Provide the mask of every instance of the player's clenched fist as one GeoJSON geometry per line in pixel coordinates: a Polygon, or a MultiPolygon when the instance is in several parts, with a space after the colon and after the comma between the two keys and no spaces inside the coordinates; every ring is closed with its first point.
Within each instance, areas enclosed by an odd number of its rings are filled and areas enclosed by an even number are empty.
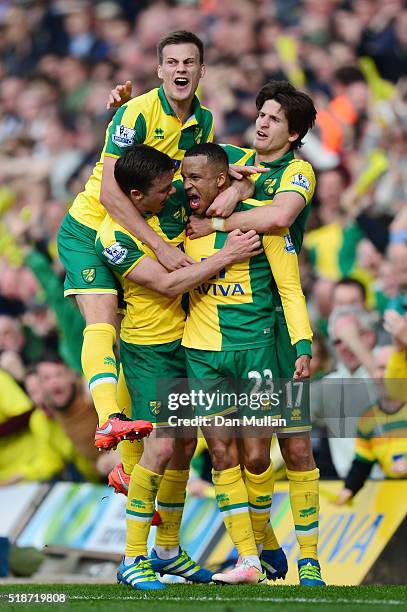
{"type": "Polygon", "coordinates": [[[231,258],[231,262],[239,261],[260,254],[262,251],[261,239],[255,230],[249,230],[248,232],[244,233],[237,229],[230,233],[225,244],[224,249],[230,253],[231,258]]]}
{"type": "Polygon", "coordinates": [[[186,229],[186,233],[189,238],[193,240],[194,239],[208,235],[212,232],[212,218],[202,217],[198,215],[191,215],[186,229]]]}

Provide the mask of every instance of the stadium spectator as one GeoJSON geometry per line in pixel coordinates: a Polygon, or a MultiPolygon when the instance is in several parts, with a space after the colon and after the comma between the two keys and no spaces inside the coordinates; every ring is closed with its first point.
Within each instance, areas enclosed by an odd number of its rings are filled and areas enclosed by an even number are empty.
{"type": "Polygon", "coordinates": [[[383,346],[375,353],[375,379],[377,383],[382,382],[378,402],[361,415],[358,423],[357,436],[355,443],[355,456],[351,467],[344,481],[344,487],[339,494],[337,504],[342,505],[349,501],[364,485],[375,463],[379,463],[387,478],[407,478],[407,441],[405,437],[405,421],[407,413],[407,396],[404,400],[391,399],[383,383],[387,364],[392,352],[392,346],[383,346]]]}
{"type": "Polygon", "coordinates": [[[407,309],[407,240],[403,242],[394,242],[390,244],[388,251],[389,260],[394,269],[398,283],[398,294],[389,302],[388,307],[391,310],[395,310],[403,315],[407,309]]]}
{"type": "Polygon", "coordinates": [[[97,482],[110,471],[118,457],[113,456],[100,462],[98,454],[92,443],[95,425],[94,411],[90,410],[91,400],[77,375],[66,366],[58,355],[49,351],[43,355],[35,368],[31,368],[25,377],[24,384],[29,397],[17,386],[7,374],[0,371],[1,384],[3,389],[7,388],[9,396],[4,398],[5,405],[10,400],[14,406],[12,414],[8,414],[6,408],[2,409],[2,417],[7,419],[0,426],[0,435],[2,439],[0,458],[0,485],[13,484],[23,480],[43,480],[58,479],[76,481],[88,480],[97,482]],[[4,464],[8,457],[7,470],[4,464]],[[15,460],[11,461],[13,455],[15,460]]]}
{"type": "Polygon", "coordinates": [[[68,368],[57,354],[49,353],[42,356],[36,367],[38,378],[42,389],[45,406],[51,410],[55,419],[72,442],[76,452],[84,458],[93,468],[99,451],[92,444],[97,421],[91,398],[82,382],[76,374],[68,368]]]}
{"type": "Polygon", "coordinates": [[[305,241],[305,246],[308,250],[311,261],[318,274],[322,277],[337,280],[342,275],[350,270],[343,270],[343,265],[345,261],[344,255],[341,251],[345,243],[346,247],[349,243],[344,234],[343,217],[340,205],[341,198],[346,186],[346,178],[339,168],[320,172],[317,183],[317,199],[318,205],[317,210],[320,226],[308,232],[305,241]]]}
{"type": "Polygon", "coordinates": [[[362,309],[366,308],[366,290],[363,284],[358,280],[350,278],[343,278],[335,284],[333,292],[333,308],[344,306],[356,306],[362,309]]]}
{"type": "Polygon", "coordinates": [[[24,378],[26,365],[34,363],[35,359],[44,348],[40,338],[34,333],[30,327],[24,329],[20,320],[7,315],[0,315],[0,359],[1,367],[8,371],[17,381],[22,382],[24,378]]]}
{"type": "Polygon", "coordinates": [[[363,33],[360,43],[359,50],[361,54],[370,56],[374,59],[378,69],[384,78],[395,83],[407,73],[407,10],[403,10],[403,1],[399,0],[398,2],[388,3],[380,9],[378,14],[374,16],[363,33]],[[389,14],[388,8],[390,4],[391,11],[389,14]]]}
{"type": "Polygon", "coordinates": [[[376,337],[371,314],[354,306],[343,306],[337,308],[331,313],[328,324],[329,336],[335,347],[337,359],[336,367],[334,371],[311,385],[311,412],[313,423],[326,428],[332,460],[338,475],[343,478],[347,473],[352,461],[358,419],[362,413],[375,402],[377,394],[373,382],[366,380],[375,375],[371,352],[375,345],[376,337]]]}
{"type": "Polygon", "coordinates": [[[0,369],[0,485],[9,483],[14,475],[34,458],[34,437],[28,427],[33,408],[30,399],[9,373],[0,369]]]}
{"type": "Polygon", "coordinates": [[[13,466],[15,471],[6,484],[16,483],[25,480],[40,480],[45,481],[54,479],[76,481],[90,480],[94,482],[98,481],[98,476],[91,462],[79,452],[72,440],[55,417],[55,413],[48,404],[44,396],[43,383],[36,371],[32,370],[26,376],[25,385],[32,402],[35,407],[30,416],[29,423],[29,430],[31,438],[31,455],[30,459],[13,466]]]}
{"type": "Polygon", "coordinates": [[[407,402],[407,315],[401,316],[397,311],[387,310],[384,316],[384,326],[388,333],[391,334],[393,343],[393,350],[387,362],[386,375],[386,381],[390,396],[393,398],[400,399],[407,402]]]}

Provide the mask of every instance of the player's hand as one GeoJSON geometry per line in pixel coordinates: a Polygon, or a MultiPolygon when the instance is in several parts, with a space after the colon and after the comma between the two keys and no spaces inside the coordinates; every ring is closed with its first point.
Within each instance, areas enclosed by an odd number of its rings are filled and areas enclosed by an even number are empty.
{"type": "Polygon", "coordinates": [[[211,219],[203,217],[199,217],[198,215],[191,215],[188,223],[186,229],[186,235],[191,239],[195,239],[204,236],[208,235],[213,232],[211,223],[211,219]]]}
{"type": "Polygon", "coordinates": [[[340,491],[336,500],[336,505],[341,506],[347,504],[351,500],[353,496],[353,492],[348,489],[345,488],[340,491]]]}
{"type": "Polygon", "coordinates": [[[229,234],[223,249],[230,257],[230,263],[240,261],[259,254],[263,251],[260,238],[254,230],[249,230],[248,232],[244,233],[239,230],[235,230],[229,234]]]}
{"type": "Polygon", "coordinates": [[[270,171],[271,169],[260,166],[244,166],[231,164],[229,167],[229,175],[234,179],[240,180],[244,178],[244,177],[248,177],[255,174],[261,173],[265,173],[270,171]]]}
{"type": "Polygon", "coordinates": [[[117,108],[127,102],[131,99],[132,89],[132,82],[128,80],[124,85],[118,85],[110,91],[108,102],[106,106],[107,109],[117,108]]]}
{"type": "Polygon", "coordinates": [[[310,365],[310,357],[307,355],[303,355],[298,357],[295,363],[295,370],[293,376],[294,380],[302,380],[309,379],[311,370],[310,365]]]}
{"type": "Polygon", "coordinates": [[[233,181],[231,185],[217,196],[206,212],[206,216],[211,217],[228,217],[235,209],[238,202],[251,197],[254,192],[254,186],[253,182],[246,178],[238,181],[233,181]]]}
{"type": "Polygon", "coordinates": [[[187,255],[180,249],[162,242],[162,243],[155,253],[159,262],[165,267],[168,272],[170,272],[190,265],[196,263],[192,258],[187,255]]]}

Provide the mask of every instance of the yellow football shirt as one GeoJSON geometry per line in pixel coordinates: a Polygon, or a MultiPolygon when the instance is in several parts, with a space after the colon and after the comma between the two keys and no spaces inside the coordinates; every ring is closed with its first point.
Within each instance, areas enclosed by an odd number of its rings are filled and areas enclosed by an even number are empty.
{"type": "Polygon", "coordinates": [[[77,221],[97,231],[106,213],[100,201],[101,182],[103,170],[103,163],[105,156],[116,158],[120,157],[129,145],[136,144],[145,144],[153,147],[169,155],[174,161],[178,169],[187,149],[197,143],[213,141],[213,120],[212,113],[205,107],[201,105],[197,97],[193,100],[191,117],[184,123],[177,117],[166,99],[162,86],[131,100],[118,109],[106,131],[105,141],[101,156],[94,169],[82,192],[78,194],[69,212],[77,221]]]}
{"type": "MultiPolygon", "coordinates": [[[[241,350],[269,345],[274,342],[275,299],[271,287],[274,279],[280,293],[292,345],[306,340],[307,346],[306,354],[310,354],[310,344],[312,333],[300,281],[297,257],[287,228],[277,234],[263,235],[262,240],[264,253],[229,266],[207,281],[189,292],[189,313],[185,327],[183,345],[190,348],[215,351],[241,350]]],[[[185,248],[187,254],[197,261],[207,258],[223,247],[228,235],[223,232],[217,232],[195,240],[186,239],[185,248]]],[[[250,199],[238,204],[236,211],[246,210],[266,203],[250,199]]],[[[303,342],[299,348],[305,348],[303,342]]]]}
{"type": "Polygon", "coordinates": [[[378,462],[388,478],[400,478],[400,474],[393,471],[392,467],[395,461],[400,458],[407,458],[407,404],[406,404],[396,412],[392,414],[386,413],[377,405],[366,412],[360,419],[358,425],[358,435],[355,446],[356,458],[366,463],[372,464],[378,462]]]}
{"type": "MultiPolygon", "coordinates": [[[[181,304],[182,296],[170,298],[127,279],[128,275],[135,266],[147,256],[156,259],[153,251],[113,220],[107,214],[101,225],[96,242],[96,250],[100,258],[119,278],[124,290],[124,296],[127,306],[121,329],[121,338],[128,343],[143,345],[165,344],[181,338],[183,334],[185,314],[181,304]]],[[[189,203],[183,190],[181,181],[176,181],[177,192],[167,200],[165,207],[158,215],[148,218],[147,222],[162,239],[175,246],[183,245],[185,237],[185,228],[189,213],[189,203]]]]}

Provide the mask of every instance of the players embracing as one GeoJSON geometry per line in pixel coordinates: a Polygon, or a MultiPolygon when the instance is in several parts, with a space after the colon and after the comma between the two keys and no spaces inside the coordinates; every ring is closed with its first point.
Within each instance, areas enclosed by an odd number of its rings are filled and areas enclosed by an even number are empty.
{"type": "MultiPolygon", "coordinates": [[[[202,43],[192,34],[183,32],[170,35],[159,44],[159,75],[163,80],[162,87],[130,101],[118,111],[108,129],[102,157],[83,193],[79,195],[62,227],[59,242],[60,255],[67,271],[66,295],[75,295],[87,324],[84,335],[83,363],[100,421],[99,439],[107,439],[111,446],[125,435],[135,436],[142,424],[133,430],[133,423],[109,415],[120,413],[116,397],[117,369],[113,348],[115,341],[117,288],[115,278],[97,257],[93,243],[105,215],[101,201],[113,219],[120,224],[138,252],[125,276],[140,267],[138,262],[149,258],[161,267],[166,292],[168,276],[179,274],[175,286],[180,294],[205,280],[197,274],[197,266],[207,274],[206,280],[233,262],[206,259],[199,263],[171,246],[183,231],[175,235],[159,228],[161,221],[146,222],[147,215],[156,219],[167,214],[165,201],[173,189],[170,183],[159,185],[153,180],[145,187],[136,185],[126,192],[123,184],[119,187],[114,177],[116,161],[130,146],[139,143],[149,144],[179,163],[186,150],[198,142],[210,141],[214,132],[211,113],[201,106],[194,94],[200,78],[204,73],[202,43]],[[138,190],[143,200],[153,188],[153,208],[143,208],[130,192],[138,190]],[[78,244],[84,246],[78,257],[78,244]],[[110,434],[117,427],[117,436],[110,434]]],[[[255,229],[263,235],[280,234],[280,244],[287,255],[295,259],[301,245],[305,222],[315,185],[314,176],[310,165],[295,159],[293,152],[315,120],[315,110],[310,99],[287,84],[273,85],[257,101],[259,113],[253,152],[232,148],[228,158],[243,165],[261,164],[268,168],[268,173],[256,175],[254,184],[256,200],[265,202],[263,206],[243,208],[226,219],[219,216],[207,227],[207,220],[203,219],[200,227],[191,223],[191,238],[215,229],[220,235],[231,229],[255,229]]],[[[291,503],[300,547],[299,572],[301,585],[322,585],[316,550],[318,518],[318,472],[313,461],[306,425],[294,436],[280,438],[283,455],[287,463],[291,503]],[[313,520],[303,520],[303,506],[311,503],[313,520]]],[[[247,540],[251,554],[243,554],[245,566],[258,570],[255,579],[243,577],[242,582],[255,582],[262,579],[258,554],[269,578],[283,577],[287,571],[285,558],[268,522],[273,484],[268,438],[259,446],[248,441],[244,449],[244,461],[246,468],[246,498],[251,474],[254,494],[268,490],[269,500],[260,513],[252,502],[252,513],[248,502],[242,502],[249,517],[247,540]],[[262,514],[262,537],[254,538],[256,515],[262,514]]],[[[136,544],[127,556],[131,570],[125,575],[126,558],[119,571],[121,578],[137,588],[158,588],[150,570],[160,571],[160,561],[152,565],[145,555],[145,543],[156,495],[164,480],[157,477],[168,467],[173,445],[159,452],[162,461],[158,467],[153,438],[147,442],[147,452],[139,465],[137,478],[133,478],[137,496],[132,495],[128,507],[133,523],[144,523],[144,531],[139,529],[136,544]],[[152,473],[147,503],[141,500],[144,510],[130,508],[146,482],[144,469],[152,473]],[[137,569],[136,559],[141,557],[142,568],[137,569]]],[[[273,284],[274,317],[271,333],[278,348],[276,352],[280,362],[272,365],[276,376],[301,379],[309,376],[310,332],[295,336],[285,322],[286,309],[280,300],[278,286],[273,284]]],[[[179,530],[190,455],[194,445],[185,444],[173,471],[183,473],[179,480],[171,473],[161,505],[170,514],[179,511],[172,530],[179,530]]],[[[180,550],[177,556],[180,575],[188,576],[189,571],[206,582],[210,576],[180,550]]],[[[229,215],[240,200],[246,198],[247,184],[228,196],[226,209],[217,215],[229,215]]],[[[233,235],[232,241],[240,242],[239,249],[249,248],[255,253],[258,246],[257,237],[253,231],[245,237],[233,235]]],[[[154,277],[148,272],[144,278],[135,277],[135,282],[158,293],[160,289],[154,282],[154,277]]],[[[102,248],[117,262],[124,252],[109,244],[102,248]]],[[[168,573],[169,557],[162,546],[158,545],[163,569],[168,573]]],[[[136,353],[133,357],[135,378],[141,378],[136,353]]],[[[167,547],[171,556],[178,547],[177,537],[173,536],[174,546],[167,547]]],[[[186,204],[175,211],[185,221],[181,211],[189,209],[186,204]]],[[[152,357],[150,372],[161,362],[152,357]]],[[[140,416],[136,404],[133,418],[140,416]]],[[[135,463],[130,456],[128,466],[135,463]]]]}

